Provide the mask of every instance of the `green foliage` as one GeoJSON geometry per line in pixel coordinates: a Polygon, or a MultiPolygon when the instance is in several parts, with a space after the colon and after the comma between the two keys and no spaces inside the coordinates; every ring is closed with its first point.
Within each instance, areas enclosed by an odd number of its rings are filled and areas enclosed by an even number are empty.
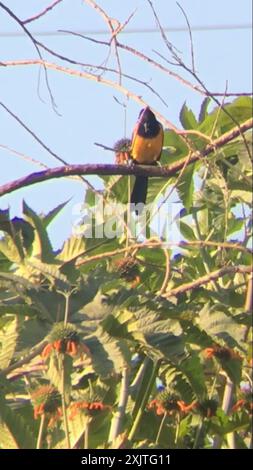
{"type": "MultiPolygon", "coordinates": [[[[251,204],[251,164],[248,150],[241,136],[193,164],[186,166],[183,171],[167,180],[160,178],[150,178],[148,201],[161,203],[169,195],[180,203],[180,209],[174,215],[179,236],[175,243],[162,244],[167,228],[152,228],[144,235],[128,240],[128,256],[134,258],[135,269],[130,269],[125,257],[126,231],[119,237],[109,239],[103,231],[107,222],[126,221],[125,206],[119,216],[117,209],[99,218],[100,239],[84,236],[96,214],[94,193],[88,189],[85,200],[88,216],[80,221],[80,235],[72,235],[59,250],[53,251],[47,229],[67,203],[63,203],[45,215],[37,215],[24,201],[22,217],[11,219],[8,210],[0,211],[0,448],[66,447],[68,433],[71,448],[104,448],[121,445],[122,436],[129,438],[128,446],[138,448],[177,448],[208,447],[219,436],[222,448],[228,446],[228,433],[235,432],[238,447],[249,447],[250,399],[240,388],[241,380],[249,384],[249,361],[252,330],[249,319],[248,272],[251,262],[250,243],[252,235],[251,204]],[[35,408],[31,395],[34,388],[54,385],[65,406],[65,420],[61,414],[63,408],[54,412],[35,408]],[[158,376],[166,389],[169,404],[176,407],[166,411],[161,404],[155,382],[158,376]],[[119,407],[126,396],[125,413],[120,422],[120,435],[114,435],[119,407]],[[79,334],[66,337],[51,334],[66,324],[79,334]],[[224,409],[227,383],[232,383],[231,404],[224,409]],[[219,270],[227,266],[238,269],[234,275],[216,275],[219,270]],[[43,415],[45,419],[41,442],[36,441],[43,415]],[[134,251],[130,244],[142,241],[147,242],[134,251]],[[152,233],[153,246],[148,237],[152,233]]],[[[220,136],[248,119],[251,113],[252,99],[243,96],[219,109],[208,110],[210,98],[204,100],[198,117],[184,104],[180,114],[181,126],[195,133],[187,133],[187,139],[171,130],[166,130],[161,163],[165,165],[186,158],[190,151],[203,149],[210,140],[220,136]]],[[[129,200],[127,177],[102,177],[105,187],[100,199],[124,204],[129,200]]],[[[132,216],[140,228],[144,221],[132,216]]],[[[251,138],[249,133],[244,135],[249,145],[251,138]]]]}

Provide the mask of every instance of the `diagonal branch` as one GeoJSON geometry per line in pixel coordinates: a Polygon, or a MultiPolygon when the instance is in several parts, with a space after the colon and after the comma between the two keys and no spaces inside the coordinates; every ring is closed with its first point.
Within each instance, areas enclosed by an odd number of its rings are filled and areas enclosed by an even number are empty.
{"type": "Polygon", "coordinates": [[[228,274],[231,275],[235,274],[239,272],[245,274],[252,272],[252,266],[239,266],[227,266],[220,269],[207,274],[191,282],[183,284],[176,288],[172,289],[164,294],[162,295],[166,298],[179,295],[193,289],[195,289],[203,285],[215,280],[228,274]]]}
{"type": "Polygon", "coordinates": [[[0,8],[2,8],[12,19],[16,21],[23,30],[24,32],[29,38],[32,42],[37,52],[40,59],[41,64],[44,70],[46,85],[54,111],[57,113],[56,109],[56,105],[54,99],[49,83],[47,71],[46,65],[45,67],[44,63],[43,58],[36,41],[32,34],[30,32],[26,27],[23,21],[18,18],[12,11],[12,10],[5,5],[1,2],[0,3],[0,8]]]}
{"type": "Polygon", "coordinates": [[[212,144],[208,144],[204,150],[192,153],[191,157],[188,156],[170,165],[167,165],[163,167],[157,167],[137,165],[133,166],[104,164],[68,165],[67,166],[54,168],[39,172],[33,173],[29,175],[10,182],[0,187],[0,196],[10,193],[18,189],[37,183],[56,178],[77,175],[131,175],[138,175],[152,177],[160,177],[167,178],[173,176],[184,167],[187,160],[187,165],[195,162],[204,157],[206,157],[214,151],[236,138],[253,127],[253,118],[250,118],[238,127],[234,128],[215,140],[214,140],[212,144]]]}
{"type": "Polygon", "coordinates": [[[47,7],[42,11],[36,15],[33,16],[27,19],[22,21],[23,25],[29,23],[38,19],[46,14],[51,10],[58,4],[62,2],[64,0],[55,0],[54,2],[47,7]]]}
{"type": "MultiPolygon", "coordinates": [[[[132,99],[143,107],[145,107],[149,104],[138,95],[122,85],[118,84],[111,80],[102,77],[90,72],[81,71],[72,69],[65,67],[49,62],[41,60],[21,60],[19,61],[8,61],[4,62],[3,66],[21,66],[42,65],[47,69],[49,69],[69,75],[94,81],[110,87],[115,89],[126,96],[132,99]]],[[[173,130],[179,132],[179,131],[175,125],[156,111],[154,111],[157,116],[162,123],[168,128],[173,130]]],[[[42,45],[38,41],[37,44],[42,45]]],[[[162,98],[159,96],[160,100],[162,98]]],[[[130,78],[130,76],[127,77],[130,78]]]]}

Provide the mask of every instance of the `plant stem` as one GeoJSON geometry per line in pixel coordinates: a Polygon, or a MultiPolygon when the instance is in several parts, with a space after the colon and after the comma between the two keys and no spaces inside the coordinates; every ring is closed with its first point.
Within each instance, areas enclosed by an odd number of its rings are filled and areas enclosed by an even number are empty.
{"type": "Polygon", "coordinates": [[[115,413],[112,421],[108,439],[110,443],[111,442],[114,441],[121,431],[122,423],[125,413],[125,409],[127,404],[129,388],[129,373],[127,367],[125,367],[122,372],[121,390],[120,391],[119,400],[117,410],[115,413]]]}
{"type": "Polygon", "coordinates": [[[64,322],[64,326],[66,326],[68,321],[69,308],[69,304],[70,294],[68,291],[68,293],[64,295],[66,301],[65,304],[64,322]]]}
{"type": "MultiPolygon", "coordinates": [[[[224,390],[222,406],[222,409],[227,415],[229,411],[232,399],[232,397],[234,385],[233,383],[227,374],[223,372],[226,378],[226,382],[224,390]]],[[[222,436],[217,435],[214,439],[213,448],[220,448],[222,444],[222,440],[223,440],[222,436]]],[[[235,448],[235,443],[234,436],[231,435],[235,433],[229,433],[227,437],[228,439],[228,443],[230,448],[235,448]]]]}
{"type": "Polygon", "coordinates": [[[62,388],[61,392],[62,406],[63,419],[65,432],[66,440],[66,448],[70,449],[71,447],[70,441],[69,430],[67,415],[66,407],[65,392],[65,370],[64,357],[63,355],[61,359],[62,379],[62,388]]]}
{"type": "Polygon", "coordinates": [[[144,373],[145,373],[150,360],[149,358],[145,357],[144,361],[141,364],[137,372],[135,377],[132,382],[129,388],[129,392],[132,394],[139,388],[143,380],[144,373]]]}
{"type": "Polygon", "coordinates": [[[89,417],[88,416],[84,432],[84,447],[82,447],[86,450],[89,449],[89,426],[91,421],[89,417]]]}
{"type": "Polygon", "coordinates": [[[37,440],[36,449],[41,449],[42,442],[44,430],[45,424],[45,419],[46,417],[44,412],[41,416],[39,431],[37,440]]]}
{"type": "Polygon", "coordinates": [[[204,427],[204,423],[201,419],[201,421],[198,426],[196,433],[195,440],[194,439],[193,449],[198,449],[199,447],[200,441],[202,436],[202,432],[204,427]]]}
{"type": "Polygon", "coordinates": [[[210,400],[213,396],[215,389],[218,377],[219,371],[215,374],[211,390],[209,394],[209,398],[210,400]]]}
{"type": "MultiPolygon", "coordinates": [[[[202,246],[200,249],[203,259],[203,264],[205,268],[206,273],[208,274],[212,271],[209,260],[207,252],[205,247],[202,246]]],[[[200,241],[203,241],[203,237],[201,233],[199,222],[197,214],[193,210],[193,216],[196,226],[197,235],[198,235],[200,241]]],[[[216,282],[212,280],[211,279],[211,283],[213,287],[214,291],[218,292],[218,287],[216,282]]]]}
{"type": "MultiPolygon", "coordinates": [[[[128,196],[127,213],[127,220],[126,237],[126,248],[128,248],[129,244],[129,231],[128,229],[130,225],[131,221],[131,212],[130,208],[131,188],[131,177],[129,176],[127,177],[128,187],[128,196]]],[[[127,251],[125,255],[126,257],[127,255],[127,251]]]]}
{"type": "Polygon", "coordinates": [[[144,412],[146,407],[147,402],[149,398],[150,394],[156,378],[160,363],[160,361],[157,361],[156,364],[153,364],[153,370],[148,384],[145,392],[139,409],[131,429],[128,436],[129,441],[133,440],[138,428],[144,412]]]}
{"type": "Polygon", "coordinates": [[[164,425],[166,419],[167,413],[165,412],[164,414],[161,422],[159,428],[156,439],[155,444],[158,444],[159,443],[159,439],[164,425]]]}
{"type": "Polygon", "coordinates": [[[175,439],[175,445],[177,444],[179,432],[180,421],[180,417],[179,413],[177,413],[176,420],[176,424],[175,439]]]}

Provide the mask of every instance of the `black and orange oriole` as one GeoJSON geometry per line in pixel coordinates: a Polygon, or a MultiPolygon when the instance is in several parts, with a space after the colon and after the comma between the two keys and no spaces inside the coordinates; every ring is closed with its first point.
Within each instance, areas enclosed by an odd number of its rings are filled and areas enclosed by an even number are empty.
{"type": "MultiPolygon", "coordinates": [[[[132,160],[137,164],[150,165],[154,165],[160,158],[163,145],[164,134],[162,125],[156,118],[154,114],[148,106],[140,112],[138,120],[133,133],[130,152],[132,160]]],[[[136,176],[134,185],[131,196],[131,203],[136,204],[141,203],[145,204],[147,195],[148,179],[146,176],[136,176]]]]}

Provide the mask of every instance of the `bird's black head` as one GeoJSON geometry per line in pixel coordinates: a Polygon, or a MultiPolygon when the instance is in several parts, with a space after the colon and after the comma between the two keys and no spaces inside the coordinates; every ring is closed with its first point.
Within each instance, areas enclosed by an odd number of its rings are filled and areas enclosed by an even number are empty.
{"type": "Polygon", "coordinates": [[[151,111],[149,107],[145,107],[147,108],[142,109],[139,115],[138,124],[139,122],[137,134],[141,136],[147,138],[151,138],[155,137],[159,133],[161,126],[161,124],[157,121],[155,116],[153,112],[151,111]]]}

